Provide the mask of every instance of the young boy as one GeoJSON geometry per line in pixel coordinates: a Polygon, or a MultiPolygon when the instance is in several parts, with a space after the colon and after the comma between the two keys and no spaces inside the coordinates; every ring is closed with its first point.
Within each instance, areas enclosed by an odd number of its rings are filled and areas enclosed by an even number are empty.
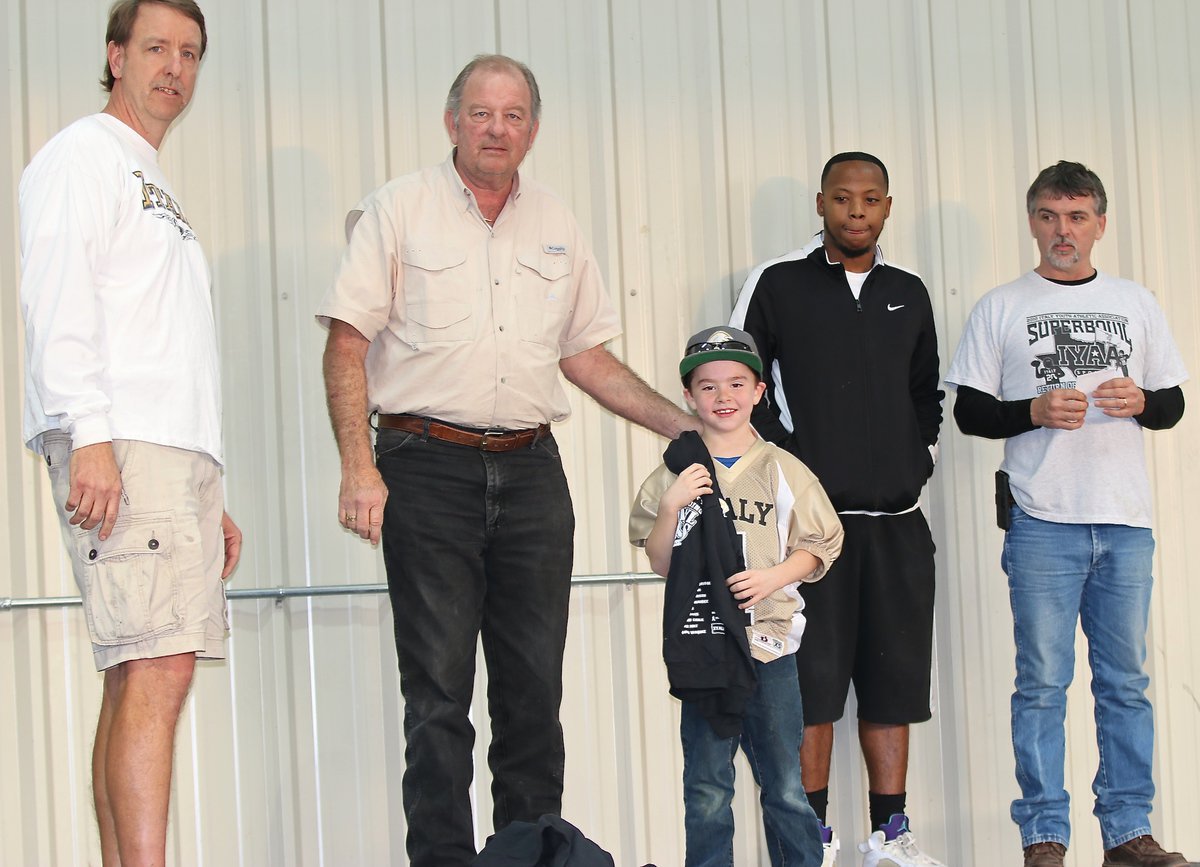
{"type": "MultiPolygon", "coordinates": [[[[727,325],[705,330],[691,337],[680,365],[685,397],[702,424],[700,453],[715,469],[715,480],[703,461],[689,464],[677,474],[668,469],[684,438],[668,447],[664,463],[643,484],[630,514],[630,538],[634,545],[644,546],[654,571],[668,577],[668,600],[673,599],[672,582],[694,581],[696,590],[683,601],[691,607],[680,628],[666,628],[664,651],[681,641],[742,636],[725,628],[716,615],[730,593],[733,599],[725,610],[749,612],[746,639],[756,681],[742,696],[740,730],[713,713],[712,702],[683,697],[680,729],[684,759],[686,866],[732,864],[733,832],[734,755],[740,742],[758,785],[770,858],[773,867],[819,867],[824,857],[819,823],[804,794],[798,757],[803,728],[801,697],[793,659],[805,624],[797,584],[820,579],[841,551],[842,525],[817,479],[798,459],[758,437],[750,425],[751,410],[764,393],[761,360],[751,336],[727,325]],[[746,568],[710,582],[688,576],[713,565],[698,562],[686,539],[704,519],[705,499],[732,520],[746,568]],[[687,576],[679,574],[679,560],[688,550],[687,576]]],[[[673,694],[679,694],[676,672],[668,658],[673,694]]],[[[713,548],[707,545],[699,556],[711,558],[713,548]]]]}

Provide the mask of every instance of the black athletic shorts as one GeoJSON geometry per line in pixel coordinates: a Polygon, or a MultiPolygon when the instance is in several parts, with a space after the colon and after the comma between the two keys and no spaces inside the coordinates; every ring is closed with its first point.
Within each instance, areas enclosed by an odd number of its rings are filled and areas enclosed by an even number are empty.
{"type": "Polygon", "coordinates": [[[907,724],[929,720],[934,594],[934,546],[927,522],[919,509],[909,513],[892,516],[840,515],[845,532],[842,554],[828,573],[818,582],[801,584],[806,624],[800,648],[796,655],[806,725],[834,722],[842,717],[850,683],[854,683],[860,720],[881,724],[907,724]]]}

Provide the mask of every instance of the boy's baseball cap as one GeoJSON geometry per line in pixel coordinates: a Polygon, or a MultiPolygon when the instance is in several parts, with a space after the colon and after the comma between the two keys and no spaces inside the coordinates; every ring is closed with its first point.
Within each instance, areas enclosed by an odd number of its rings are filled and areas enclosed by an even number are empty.
{"type": "Polygon", "coordinates": [[[685,378],[694,369],[707,362],[721,360],[731,360],[746,364],[761,377],[763,372],[762,362],[753,338],[745,331],[729,326],[717,326],[700,331],[689,339],[679,367],[681,378],[685,378]]]}

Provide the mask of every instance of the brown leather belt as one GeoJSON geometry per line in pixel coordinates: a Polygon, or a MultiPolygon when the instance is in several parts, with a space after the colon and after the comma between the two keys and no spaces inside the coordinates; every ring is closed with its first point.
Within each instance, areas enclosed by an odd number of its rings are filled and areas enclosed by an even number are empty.
{"type": "Polygon", "coordinates": [[[437,439],[490,452],[504,452],[530,446],[550,435],[551,429],[550,424],[542,424],[535,428],[515,431],[499,430],[483,430],[459,427],[434,420],[412,415],[379,413],[376,418],[379,427],[424,435],[437,439]]]}

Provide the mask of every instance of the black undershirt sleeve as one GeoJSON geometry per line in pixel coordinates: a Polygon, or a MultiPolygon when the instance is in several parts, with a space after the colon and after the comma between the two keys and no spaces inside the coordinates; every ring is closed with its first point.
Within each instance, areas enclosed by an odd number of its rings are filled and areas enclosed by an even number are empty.
{"type": "Polygon", "coordinates": [[[1182,418],[1184,411],[1184,397],[1180,385],[1155,391],[1142,389],[1145,396],[1145,406],[1143,412],[1134,418],[1142,427],[1151,430],[1160,430],[1172,428],[1182,418]]]}
{"type": "Polygon", "coordinates": [[[961,384],[957,389],[957,394],[954,406],[954,418],[960,429],[967,434],[993,439],[1004,439],[1036,429],[1030,418],[1030,406],[1032,399],[1012,401],[1002,401],[988,393],[961,384]]]}
{"type": "MultiPolygon", "coordinates": [[[[1030,417],[1031,399],[1004,402],[985,392],[966,386],[958,386],[953,416],[963,433],[994,439],[1004,439],[1036,429],[1030,417]]],[[[1144,389],[1145,409],[1135,419],[1142,427],[1152,430],[1170,429],[1181,419],[1184,411],[1184,397],[1180,385],[1169,388],[1155,391],[1144,389]]]]}

